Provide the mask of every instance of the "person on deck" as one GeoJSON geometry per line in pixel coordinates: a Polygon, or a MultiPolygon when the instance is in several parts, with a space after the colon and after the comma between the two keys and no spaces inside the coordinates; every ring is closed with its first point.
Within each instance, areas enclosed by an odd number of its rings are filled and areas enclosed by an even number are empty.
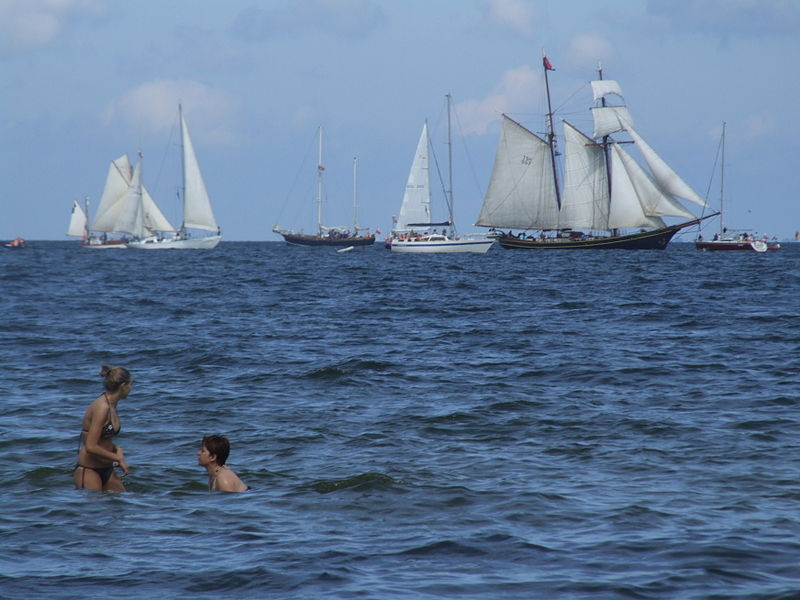
{"type": "Polygon", "coordinates": [[[234,471],[225,465],[230,451],[230,444],[227,438],[221,435],[211,435],[203,437],[201,448],[197,451],[198,465],[205,467],[208,474],[209,491],[219,491],[240,492],[245,491],[249,488],[237,475],[234,471]]]}
{"type": "Polygon", "coordinates": [[[104,384],[105,392],[93,401],[86,410],[83,418],[77,464],[74,470],[74,481],[76,489],[87,489],[101,491],[125,491],[124,485],[114,470],[115,466],[121,468],[124,476],[128,474],[129,469],[122,449],[112,442],[112,438],[120,433],[121,424],[117,411],[118,402],[127,397],[131,391],[133,382],[130,373],[123,367],[102,365],[100,372],[104,384]]]}

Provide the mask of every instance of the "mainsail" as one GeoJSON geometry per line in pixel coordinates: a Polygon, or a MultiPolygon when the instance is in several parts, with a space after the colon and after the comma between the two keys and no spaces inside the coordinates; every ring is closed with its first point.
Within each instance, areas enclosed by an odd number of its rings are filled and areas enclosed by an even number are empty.
{"type": "Polygon", "coordinates": [[[535,227],[530,223],[537,223],[536,227],[543,229],[559,229],[559,214],[550,151],[547,142],[503,114],[503,125],[491,178],[477,222],[478,226],[525,229],[535,227]]]}
{"type": "Polygon", "coordinates": [[[184,218],[183,227],[217,232],[219,228],[213,213],[210,201],[194,150],[186,123],[181,108],[180,113],[180,122],[182,135],[184,192],[184,218]]]}
{"type": "Polygon", "coordinates": [[[431,209],[431,199],[428,148],[429,141],[427,121],[423,126],[407,181],[401,206],[395,227],[395,231],[409,231],[409,224],[426,224],[432,221],[431,209]]]}

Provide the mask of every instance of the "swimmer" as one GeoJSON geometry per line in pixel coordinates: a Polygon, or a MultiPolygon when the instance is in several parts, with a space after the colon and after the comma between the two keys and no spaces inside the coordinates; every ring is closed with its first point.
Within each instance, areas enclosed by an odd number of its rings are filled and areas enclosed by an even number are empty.
{"type": "Polygon", "coordinates": [[[76,489],[84,489],[108,491],[125,491],[124,485],[114,470],[115,466],[120,466],[125,477],[129,470],[122,448],[112,443],[112,438],[120,433],[121,424],[117,411],[118,402],[127,397],[132,388],[133,381],[127,369],[103,365],[100,372],[106,391],[91,403],[84,414],[77,462],[74,472],[74,481],[76,489]]]}
{"type": "Polygon", "coordinates": [[[239,492],[247,490],[248,486],[241,481],[234,471],[225,465],[230,451],[230,444],[226,437],[219,435],[211,435],[203,437],[201,448],[197,451],[198,465],[207,468],[209,491],[220,491],[239,492]]]}

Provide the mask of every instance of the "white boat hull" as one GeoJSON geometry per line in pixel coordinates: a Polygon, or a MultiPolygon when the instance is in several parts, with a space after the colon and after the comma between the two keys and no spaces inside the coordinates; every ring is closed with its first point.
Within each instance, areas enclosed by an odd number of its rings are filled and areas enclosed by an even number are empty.
{"type": "Polygon", "coordinates": [[[491,239],[483,239],[479,240],[469,239],[430,239],[424,237],[401,240],[397,239],[393,239],[391,245],[391,251],[401,253],[486,253],[495,241],[491,239]]]}
{"type": "Polygon", "coordinates": [[[172,238],[165,238],[161,239],[153,238],[149,238],[128,242],[128,247],[132,249],[153,250],[180,249],[212,249],[216,247],[222,239],[222,235],[215,235],[213,236],[199,237],[182,239],[172,238]]]}

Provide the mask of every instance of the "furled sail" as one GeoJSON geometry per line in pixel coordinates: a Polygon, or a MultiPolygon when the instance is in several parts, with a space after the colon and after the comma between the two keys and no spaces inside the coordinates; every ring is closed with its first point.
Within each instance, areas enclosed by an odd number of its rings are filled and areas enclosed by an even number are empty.
{"type": "Polygon", "coordinates": [[[209,197],[200,170],[182,111],[180,117],[182,137],[184,180],[184,227],[212,231],[216,232],[219,228],[213,213],[209,197]]]}
{"type": "Polygon", "coordinates": [[[490,227],[529,229],[558,229],[560,225],[551,154],[547,142],[503,114],[503,125],[490,181],[476,225],[490,227]]]}
{"type": "Polygon", "coordinates": [[[402,202],[395,229],[399,231],[409,230],[409,224],[415,224],[432,223],[428,147],[429,143],[427,121],[423,126],[407,181],[402,202]]]}
{"type": "Polygon", "coordinates": [[[128,155],[123,155],[117,159],[113,160],[110,165],[101,199],[91,229],[97,231],[110,233],[121,231],[117,226],[117,220],[121,212],[128,190],[132,175],[131,165],[128,155]]]}

